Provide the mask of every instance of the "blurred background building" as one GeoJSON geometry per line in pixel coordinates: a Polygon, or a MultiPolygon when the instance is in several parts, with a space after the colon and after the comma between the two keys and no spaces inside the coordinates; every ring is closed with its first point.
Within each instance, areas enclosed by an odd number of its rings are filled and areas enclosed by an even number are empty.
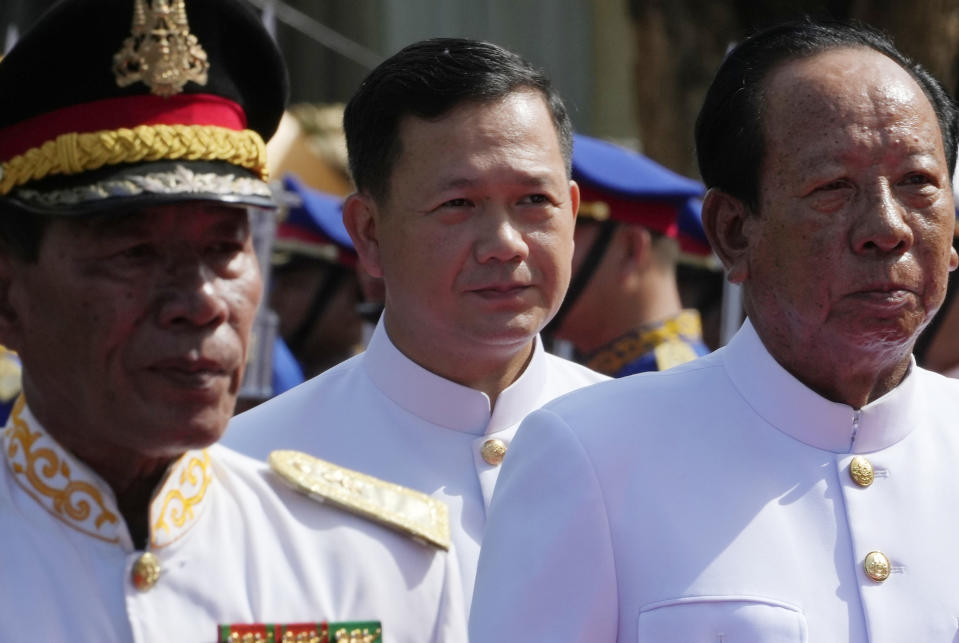
{"type": "MultiPolygon", "coordinates": [[[[692,145],[692,123],[709,80],[729,45],[753,30],[776,20],[808,14],[860,18],[890,32],[900,48],[930,68],[954,93],[959,79],[959,0],[773,0],[769,1],[733,0],[247,0],[265,16],[286,55],[291,72],[293,103],[334,103],[346,101],[367,72],[381,60],[410,42],[433,36],[463,36],[490,40],[514,49],[549,72],[570,106],[574,124],[578,132],[626,144],[681,174],[696,177],[692,145]]],[[[0,47],[6,49],[54,0],[0,0],[0,47]]]]}

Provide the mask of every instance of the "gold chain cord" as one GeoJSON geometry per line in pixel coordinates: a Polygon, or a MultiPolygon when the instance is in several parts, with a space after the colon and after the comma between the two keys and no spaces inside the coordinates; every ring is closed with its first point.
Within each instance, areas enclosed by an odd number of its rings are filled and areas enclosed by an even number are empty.
{"type": "Polygon", "coordinates": [[[164,160],[207,161],[224,161],[254,171],[263,179],[267,179],[265,144],[257,132],[250,130],[238,131],[216,126],[182,125],[142,125],[131,129],[107,130],[89,133],[67,133],[12,158],[0,166],[0,195],[5,195],[19,185],[57,174],[69,175],[98,169],[108,165],[164,160]]]}

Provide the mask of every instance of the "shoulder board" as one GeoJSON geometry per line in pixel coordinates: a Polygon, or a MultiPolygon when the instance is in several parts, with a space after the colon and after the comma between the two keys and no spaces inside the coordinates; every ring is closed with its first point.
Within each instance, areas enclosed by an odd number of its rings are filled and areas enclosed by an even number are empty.
{"type": "Polygon", "coordinates": [[[11,401],[21,393],[22,387],[22,368],[20,360],[16,353],[0,345],[0,402],[6,403],[11,401]]]}
{"type": "Polygon", "coordinates": [[[698,356],[692,346],[680,339],[674,339],[659,344],[654,350],[655,357],[658,370],[662,371],[687,362],[696,359],[698,356]]]}
{"type": "Polygon", "coordinates": [[[360,515],[413,538],[445,550],[450,548],[450,531],[448,509],[444,503],[426,494],[358,472],[341,467],[301,452],[282,450],[270,453],[268,460],[271,469],[292,488],[314,499],[331,504],[349,512],[360,515]]]}

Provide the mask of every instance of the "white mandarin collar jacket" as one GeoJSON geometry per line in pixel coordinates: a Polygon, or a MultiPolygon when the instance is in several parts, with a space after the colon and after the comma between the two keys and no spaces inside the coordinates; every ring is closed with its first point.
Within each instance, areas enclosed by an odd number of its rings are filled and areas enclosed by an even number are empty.
{"type": "Polygon", "coordinates": [[[155,584],[139,589],[133,582],[133,570],[145,552],[136,550],[110,487],[94,472],[61,446],[35,419],[21,397],[4,430],[0,488],[0,641],[213,642],[220,624],[381,621],[384,643],[465,642],[465,609],[461,601],[461,580],[452,555],[423,545],[355,515],[312,501],[280,484],[266,466],[219,446],[185,453],[170,469],[151,501],[149,551],[160,566],[155,584]]]}
{"type": "Polygon", "coordinates": [[[748,400],[754,411],[774,427],[801,442],[817,448],[838,453],[866,453],[885,448],[903,439],[914,427],[915,401],[921,392],[917,390],[917,378],[911,376],[916,367],[914,359],[906,376],[896,388],[857,411],[848,405],[830,401],[811,390],[784,369],[765,348],[748,319],[739,333],[734,337],[724,355],[726,370],[733,384],[744,400],[748,400]]]}
{"type": "Polygon", "coordinates": [[[471,640],[561,640],[570,642],[725,641],[729,643],[810,642],[953,642],[959,634],[959,560],[951,554],[959,537],[959,485],[953,484],[959,453],[959,383],[912,365],[900,386],[858,411],[822,398],[785,371],[766,350],[748,321],[726,348],[668,371],[608,382],[569,395],[530,415],[519,428],[491,504],[471,611],[471,640]],[[871,485],[859,486],[850,473],[855,455],[866,458],[875,472],[871,485]],[[864,563],[876,551],[888,560],[888,579],[873,580],[864,563]]]}
{"type": "Polygon", "coordinates": [[[526,415],[551,400],[573,390],[608,378],[581,366],[546,353],[538,336],[535,340],[534,353],[521,376],[500,394],[491,413],[488,395],[438,376],[410,360],[391,342],[381,318],[366,351],[234,419],[224,439],[226,445],[256,458],[264,458],[274,449],[296,449],[350,468],[427,493],[449,505],[452,535],[461,570],[465,600],[469,604],[486,514],[501,466],[487,463],[482,456],[483,445],[490,439],[502,440],[507,449],[520,422],[526,415]]]}
{"type": "MultiPolygon", "coordinates": [[[[406,357],[392,342],[386,332],[384,324],[380,323],[376,328],[364,356],[363,367],[370,379],[384,395],[413,415],[439,426],[476,435],[492,434],[516,428],[538,401],[555,397],[548,388],[551,383],[547,370],[552,361],[545,351],[539,336],[534,337],[534,355],[520,377],[500,394],[492,411],[489,397],[483,392],[459,384],[431,372],[406,357]]],[[[599,380],[601,376],[590,378],[590,371],[580,368],[571,368],[581,378],[599,380]]]]}

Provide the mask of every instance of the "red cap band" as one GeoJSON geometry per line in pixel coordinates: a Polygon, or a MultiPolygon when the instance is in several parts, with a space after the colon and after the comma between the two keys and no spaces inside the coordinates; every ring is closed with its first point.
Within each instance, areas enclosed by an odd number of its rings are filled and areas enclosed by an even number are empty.
{"type": "Polygon", "coordinates": [[[292,225],[286,222],[281,222],[277,229],[276,240],[281,243],[285,241],[298,242],[308,246],[330,247],[336,251],[336,261],[342,265],[349,267],[355,266],[357,262],[357,256],[355,250],[344,248],[327,236],[322,234],[305,229],[300,226],[292,225]]]}
{"type": "Polygon", "coordinates": [[[678,226],[677,222],[678,208],[675,202],[651,200],[638,200],[619,197],[607,191],[599,190],[580,183],[581,202],[602,201],[609,207],[609,218],[615,221],[640,224],[650,229],[673,238],[678,237],[678,226]]]}
{"type": "Polygon", "coordinates": [[[0,162],[6,161],[65,133],[85,133],[126,128],[131,129],[140,125],[197,125],[218,126],[234,130],[246,129],[246,117],[239,104],[212,94],[181,94],[165,98],[149,94],[106,99],[67,107],[27,119],[0,131],[0,162]]]}

